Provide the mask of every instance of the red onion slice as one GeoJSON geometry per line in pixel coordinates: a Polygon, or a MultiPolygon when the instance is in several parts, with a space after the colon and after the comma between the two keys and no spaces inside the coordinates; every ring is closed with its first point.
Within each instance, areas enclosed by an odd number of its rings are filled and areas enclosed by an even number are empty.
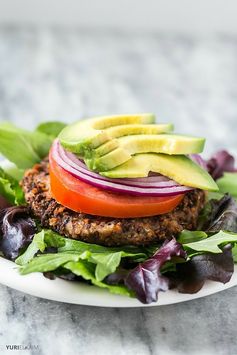
{"type": "Polygon", "coordinates": [[[78,163],[73,157],[73,160],[70,159],[71,155],[72,154],[68,155],[61,146],[58,140],[55,140],[52,147],[52,154],[57,163],[66,171],[75,177],[87,183],[102,189],[114,192],[139,196],[171,196],[186,193],[194,188],[179,185],[175,182],[166,178],[161,181],[161,176],[154,177],[160,179],[154,183],[146,184],[139,181],[134,183],[139,183],[142,185],[136,186],[130,180],[130,184],[126,184],[129,182],[124,182],[124,179],[108,179],[103,177],[98,174],[91,172],[86,168],[84,167],[82,162],[78,163]],[[118,182],[114,180],[122,181],[124,183],[118,182]]]}
{"type": "Polygon", "coordinates": [[[89,170],[83,162],[79,159],[72,153],[65,151],[59,143],[58,145],[59,153],[64,161],[73,168],[91,177],[101,180],[113,183],[116,183],[124,185],[143,187],[151,188],[154,187],[154,188],[159,187],[159,188],[163,187],[182,186],[175,181],[168,178],[162,175],[152,176],[144,178],[116,179],[110,179],[102,176],[89,170]]]}

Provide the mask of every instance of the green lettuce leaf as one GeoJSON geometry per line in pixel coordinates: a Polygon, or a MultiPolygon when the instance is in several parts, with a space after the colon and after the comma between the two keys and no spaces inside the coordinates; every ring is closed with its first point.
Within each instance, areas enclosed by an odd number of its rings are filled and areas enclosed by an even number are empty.
{"type": "Polygon", "coordinates": [[[208,192],[207,195],[207,200],[209,201],[214,199],[216,200],[220,200],[224,195],[224,193],[220,192],[208,192]]]}
{"type": "Polygon", "coordinates": [[[55,270],[60,267],[64,266],[67,262],[72,261],[77,261],[81,259],[87,259],[88,257],[87,252],[82,252],[84,253],[78,254],[57,253],[43,254],[39,255],[33,258],[29,263],[24,265],[20,267],[20,272],[23,276],[24,275],[34,272],[47,272],[55,270]]]}
{"type": "Polygon", "coordinates": [[[14,163],[19,169],[26,169],[31,167],[38,162],[48,154],[51,145],[53,140],[51,136],[45,134],[39,131],[32,132],[19,128],[12,124],[7,122],[2,122],[0,125],[0,153],[6,158],[10,161],[14,163]]]}
{"type": "Polygon", "coordinates": [[[15,164],[7,160],[4,160],[0,162],[0,166],[4,171],[5,173],[19,182],[22,180],[24,174],[24,170],[23,169],[19,169],[15,164]]]}
{"type": "Polygon", "coordinates": [[[56,138],[64,127],[66,126],[66,124],[62,122],[56,121],[50,121],[48,122],[44,122],[38,125],[36,129],[36,131],[43,133],[54,138],[56,138]]]}
{"type": "Polygon", "coordinates": [[[54,233],[50,235],[51,238],[55,237],[58,241],[61,237],[63,239],[64,243],[59,249],[60,252],[66,252],[70,251],[79,252],[87,250],[91,251],[93,253],[117,252],[120,251],[125,252],[128,254],[141,254],[141,257],[146,257],[146,255],[152,255],[157,249],[157,245],[151,246],[149,248],[143,247],[128,246],[118,247],[107,247],[95,244],[88,243],[68,238],[64,238],[62,237],[58,234],[54,232],[51,233],[54,233]]]}
{"type": "Polygon", "coordinates": [[[205,238],[209,237],[208,236],[205,232],[201,231],[194,231],[184,230],[178,235],[177,240],[179,243],[184,244],[195,242],[202,240],[205,238]]]}
{"type": "MultiPolygon", "coordinates": [[[[43,253],[47,247],[59,248],[60,247],[64,246],[66,238],[64,238],[50,230],[42,229],[39,233],[35,234],[35,235],[31,243],[22,255],[21,255],[15,260],[16,264],[20,265],[21,266],[28,264],[34,257],[39,251],[43,253]]],[[[85,251],[86,249],[82,250],[85,251]]]]}
{"type": "Polygon", "coordinates": [[[4,197],[10,204],[15,205],[13,204],[20,205],[25,203],[24,195],[18,181],[11,176],[9,175],[0,167],[0,195],[4,197]]]}
{"type": "Polygon", "coordinates": [[[133,292],[129,290],[126,286],[122,285],[110,285],[104,282],[99,281],[95,278],[94,273],[95,275],[95,266],[92,264],[86,261],[81,261],[81,260],[77,262],[69,262],[63,266],[67,269],[69,270],[76,275],[81,277],[86,280],[91,281],[92,284],[101,288],[105,288],[109,290],[112,293],[128,296],[133,296],[133,292]]]}
{"type": "Polygon", "coordinates": [[[16,262],[20,267],[20,272],[23,274],[34,272],[43,272],[56,270],[58,268],[64,266],[66,261],[77,261],[80,259],[85,259],[89,262],[95,265],[95,277],[97,281],[102,281],[107,276],[115,271],[121,262],[122,258],[126,258],[132,260],[132,262],[137,262],[144,261],[148,256],[148,254],[141,252],[142,248],[125,247],[124,250],[121,248],[113,248],[105,247],[93,244],[90,244],[71,239],[65,238],[50,230],[43,230],[35,235],[31,243],[24,253],[17,258],[16,262]],[[46,254],[38,256],[34,256],[39,252],[47,252],[46,248],[57,248],[55,253],[46,254]],[[59,257],[61,254],[62,258],[59,257]]]}
{"type": "Polygon", "coordinates": [[[232,195],[233,197],[237,198],[237,173],[225,172],[223,176],[219,180],[218,178],[217,183],[221,193],[228,193],[232,195]]]}
{"type": "Polygon", "coordinates": [[[237,244],[235,244],[232,249],[232,254],[234,262],[235,263],[237,263],[237,244]]]}
{"type": "Polygon", "coordinates": [[[45,233],[42,229],[42,231],[36,234],[35,235],[31,243],[23,254],[21,255],[15,260],[16,264],[21,265],[27,264],[30,261],[34,258],[35,254],[39,252],[39,251],[43,253],[46,247],[46,244],[44,240],[45,236],[45,233]]]}
{"type": "Polygon", "coordinates": [[[91,262],[96,264],[95,275],[96,279],[100,281],[104,279],[107,276],[115,272],[117,268],[120,264],[122,258],[126,258],[130,257],[133,261],[134,262],[144,261],[144,260],[147,256],[143,254],[136,254],[128,253],[124,251],[120,251],[116,252],[93,253],[91,255],[88,259],[91,262]]]}

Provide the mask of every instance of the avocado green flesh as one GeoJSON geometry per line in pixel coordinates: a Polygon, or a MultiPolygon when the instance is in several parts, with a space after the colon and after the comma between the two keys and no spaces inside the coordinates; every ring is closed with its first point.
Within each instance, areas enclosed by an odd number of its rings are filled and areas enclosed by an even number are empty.
{"type": "MultiPolygon", "coordinates": [[[[90,151],[108,141],[114,137],[120,136],[124,134],[135,134],[137,133],[132,133],[132,129],[131,125],[152,125],[155,121],[155,115],[148,113],[146,114],[124,115],[97,117],[89,119],[79,121],[64,128],[59,135],[59,139],[62,145],[67,149],[72,152],[80,154],[90,152],[90,151]],[[127,130],[124,128],[120,129],[119,126],[128,126],[127,130]]],[[[169,132],[174,126],[166,124],[168,125],[162,125],[165,132],[169,132]]]]}
{"type": "Polygon", "coordinates": [[[183,155],[172,155],[148,153],[146,154],[142,154],[134,155],[130,160],[115,168],[108,171],[100,172],[101,175],[110,178],[130,178],[147,177],[150,172],[155,172],[168,177],[183,185],[210,191],[218,191],[218,186],[209,174],[203,169],[189,158],[183,155]]]}
{"type": "Polygon", "coordinates": [[[96,157],[91,159],[92,158],[85,159],[85,162],[88,168],[92,170],[101,171],[113,169],[113,168],[118,166],[126,162],[131,159],[131,155],[127,151],[122,149],[121,147],[110,152],[104,156],[97,158],[96,157]]]}
{"type": "Polygon", "coordinates": [[[144,135],[146,134],[140,135],[121,137],[116,139],[118,143],[118,147],[104,155],[99,153],[110,151],[108,149],[110,142],[106,143],[95,150],[95,153],[91,157],[90,167],[94,170],[100,171],[113,169],[120,164],[122,164],[130,159],[132,155],[144,153],[162,153],[170,155],[175,155],[199,153],[203,150],[205,139],[201,138],[181,135],[170,134],[144,135]]]}
{"type": "Polygon", "coordinates": [[[140,124],[133,124],[129,125],[123,125],[109,128],[106,130],[108,134],[111,138],[109,141],[101,145],[93,151],[92,157],[95,156],[102,156],[110,152],[116,148],[120,145],[120,140],[118,139],[112,139],[115,138],[119,138],[132,135],[136,135],[137,138],[140,135],[157,135],[163,133],[169,132],[173,129],[173,125],[171,124],[144,125],[140,124]]]}

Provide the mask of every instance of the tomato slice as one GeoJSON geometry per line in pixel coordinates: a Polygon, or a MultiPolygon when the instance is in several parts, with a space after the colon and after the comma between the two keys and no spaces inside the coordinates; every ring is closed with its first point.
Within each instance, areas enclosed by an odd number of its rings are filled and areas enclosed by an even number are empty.
{"type": "Polygon", "coordinates": [[[59,166],[50,152],[50,177],[51,193],[57,202],[70,209],[77,212],[81,212],[93,215],[120,218],[127,218],[153,216],[167,213],[173,210],[182,200],[184,195],[179,195],[167,197],[130,196],[125,194],[124,195],[110,192],[104,190],[93,186],[76,178],[59,166]]]}

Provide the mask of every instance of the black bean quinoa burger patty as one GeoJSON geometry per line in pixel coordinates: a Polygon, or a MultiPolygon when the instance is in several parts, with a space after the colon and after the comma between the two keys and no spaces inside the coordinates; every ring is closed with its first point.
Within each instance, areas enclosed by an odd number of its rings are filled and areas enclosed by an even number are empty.
{"type": "Polygon", "coordinates": [[[198,216],[204,205],[205,199],[205,195],[204,191],[196,189],[186,194],[182,201],[172,212],[152,217],[136,218],[127,219],[95,216],[82,213],[75,212],[59,204],[52,196],[50,190],[50,181],[49,176],[48,161],[44,160],[39,164],[35,165],[32,169],[27,170],[22,181],[22,185],[25,195],[26,200],[34,216],[40,220],[42,226],[53,230],[64,236],[86,242],[99,244],[107,246],[132,245],[145,245],[157,242],[176,235],[184,229],[192,230],[196,228],[198,216]]]}

